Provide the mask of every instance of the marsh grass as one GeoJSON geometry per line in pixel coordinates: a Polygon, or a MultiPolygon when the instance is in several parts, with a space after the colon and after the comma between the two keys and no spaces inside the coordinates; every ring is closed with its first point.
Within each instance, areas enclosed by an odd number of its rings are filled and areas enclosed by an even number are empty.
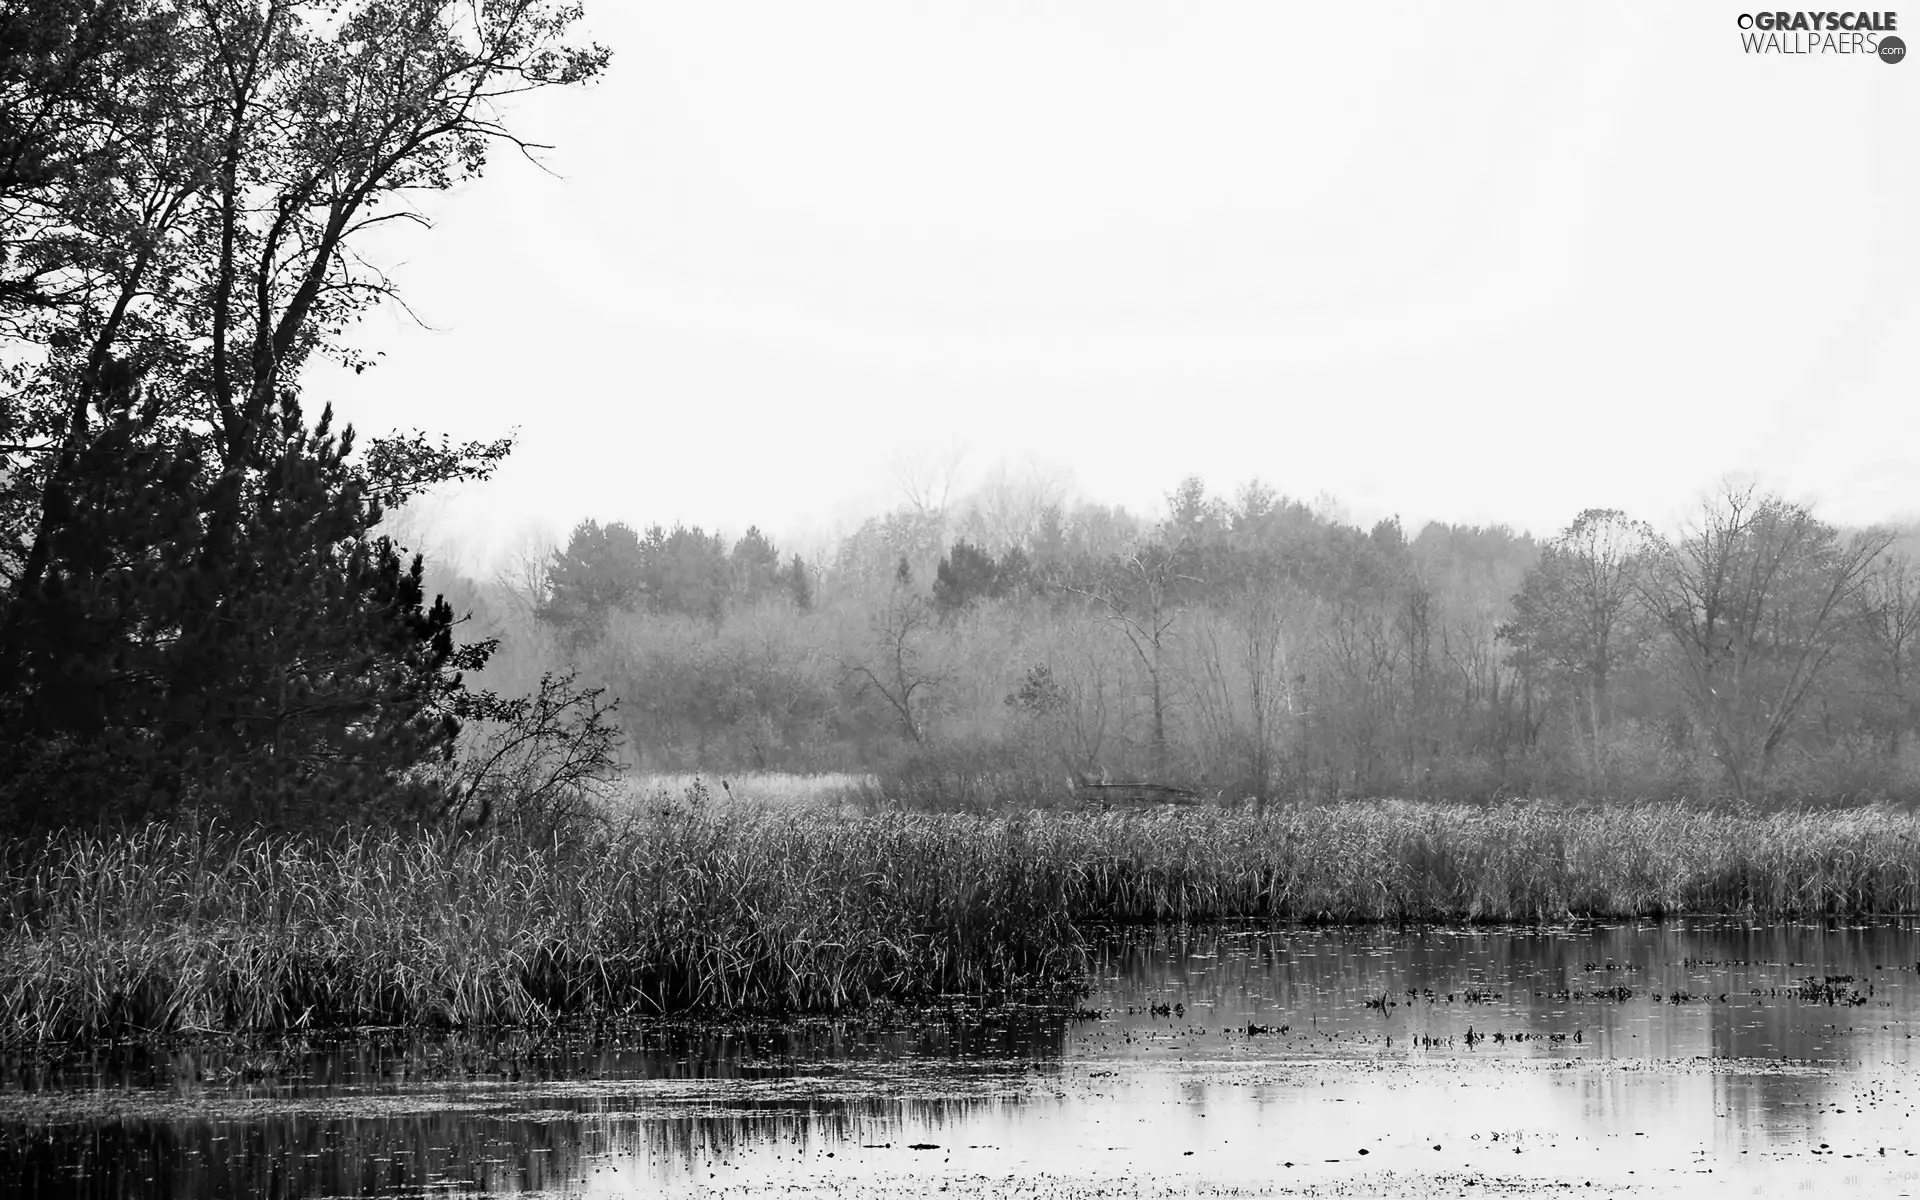
{"type": "Polygon", "coordinates": [[[150,828],[114,837],[61,837],[33,848],[6,871],[0,933],[0,1040],[12,1043],[194,1031],[273,1031],[348,1025],[515,1025],[569,1018],[699,1012],[827,1012],[953,993],[998,992],[1074,980],[1083,963],[1063,879],[1002,867],[1026,859],[1011,828],[973,829],[929,821],[844,822],[819,813],[803,820],[775,805],[681,803],[642,811],[615,831],[582,842],[529,845],[506,836],[351,835],[331,842],[150,828]]]}
{"type": "Polygon", "coordinates": [[[1920,911],[1920,819],[1885,809],[1738,816],[1660,804],[1579,809],[1527,804],[1475,808],[1404,802],[1352,803],[1249,814],[1210,809],[1135,814],[1038,812],[1011,816],[859,812],[772,801],[715,801],[696,788],[687,799],[634,805],[619,824],[588,839],[531,845],[504,835],[353,835],[327,842],[154,827],[109,837],[66,836],[15,851],[0,903],[0,1039],[13,1044],[202,1031],[262,1032],[359,1025],[468,1027],[669,1014],[830,1012],[956,993],[990,994],[1074,980],[1085,964],[1083,930],[1089,923],[1237,918],[1337,922],[1520,921],[1734,912],[1770,919],[1920,911]]]}
{"type": "Polygon", "coordinates": [[[1058,819],[1059,856],[1082,865],[1074,916],[1123,920],[1198,920],[1234,918],[1343,922],[1516,922],[1702,914],[1744,914],[1773,919],[1920,912],[1920,817],[1888,809],[1818,810],[1747,815],[1663,804],[1582,807],[1521,803],[1479,807],[1389,800],[1282,809],[1258,817],[1212,809],[1121,817],[1058,819]]]}

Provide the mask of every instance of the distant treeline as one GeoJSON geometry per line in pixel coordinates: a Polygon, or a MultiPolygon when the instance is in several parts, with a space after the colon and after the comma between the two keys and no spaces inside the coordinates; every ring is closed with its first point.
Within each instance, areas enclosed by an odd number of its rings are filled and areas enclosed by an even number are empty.
{"type": "Polygon", "coordinates": [[[1839,531],[1802,506],[1752,489],[1723,488],[1686,527],[1664,535],[1616,510],[1587,510],[1547,542],[1504,529],[1429,524],[1412,537],[1394,520],[1362,529],[1254,483],[1228,500],[1189,478],[1172,493],[1162,521],[1003,484],[950,506],[912,505],[867,522],[816,563],[780,551],[755,528],[733,541],[703,530],[581,523],[563,546],[529,553],[490,582],[455,581],[450,596],[510,648],[492,672],[576,666],[615,695],[634,761],[652,769],[877,770],[901,800],[968,804],[1065,796],[1072,781],[1153,779],[1232,800],[1389,795],[1476,799],[1512,794],[1851,801],[1920,795],[1920,583],[1914,530],[1839,531]]]}

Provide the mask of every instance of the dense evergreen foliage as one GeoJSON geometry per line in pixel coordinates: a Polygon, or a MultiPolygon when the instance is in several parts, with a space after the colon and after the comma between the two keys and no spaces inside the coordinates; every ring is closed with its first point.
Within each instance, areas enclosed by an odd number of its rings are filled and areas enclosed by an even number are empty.
{"type": "Polygon", "coordinates": [[[186,807],[274,825],[389,815],[430,816],[430,789],[408,778],[417,767],[449,757],[462,700],[459,671],[482,666],[491,645],[455,646],[453,614],[445,601],[426,599],[419,556],[407,562],[389,539],[374,534],[382,512],[348,462],[353,439],[330,434],[328,415],[310,432],[290,402],[257,482],[235,501],[228,477],[209,478],[191,440],[142,444],[124,417],[95,438],[83,466],[55,492],[60,519],[41,583],[14,599],[1,720],[11,733],[0,756],[0,780],[16,826],[71,819],[142,818],[186,807]]]}
{"type": "Polygon", "coordinates": [[[490,143],[511,138],[497,106],[509,94],[590,80],[607,61],[603,49],[566,45],[572,7],[536,0],[458,10],[432,0],[358,0],[344,5],[260,0],[184,5],[164,0],[22,0],[0,6],[0,480],[0,814],[12,828],[193,813],[277,826],[434,817],[455,804],[447,764],[461,717],[512,715],[511,703],[464,692],[461,674],[485,662],[491,643],[457,644],[453,609],[425,591],[422,562],[379,532],[385,510],[442,481],[485,477],[509,449],[505,441],[459,445],[418,433],[379,438],[359,453],[353,433],[301,412],[299,369],[316,352],[367,366],[343,339],[348,324],[392,289],[353,247],[369,227],[409,213],[408,198],[478,175],[490,143]]]}

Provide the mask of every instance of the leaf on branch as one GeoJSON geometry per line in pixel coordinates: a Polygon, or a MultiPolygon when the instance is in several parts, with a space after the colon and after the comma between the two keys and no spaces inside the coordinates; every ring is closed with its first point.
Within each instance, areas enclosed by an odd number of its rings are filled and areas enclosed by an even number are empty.
{"type": "Polygon", "coordinates": [[[421,431],[373,439],[361,468],[373,494],[384,504],[393,507],[439,484],[453,482],[488,480],[502,461],[512,452],[514,434],[490,442],[472,441],[456,444],[444,434],[436,440],[421,431]]]}

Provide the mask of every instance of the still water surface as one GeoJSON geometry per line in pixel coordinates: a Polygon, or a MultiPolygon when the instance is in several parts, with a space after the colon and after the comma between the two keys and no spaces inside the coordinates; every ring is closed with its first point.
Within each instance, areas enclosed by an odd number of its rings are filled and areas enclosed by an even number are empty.
{"type": "Polygon", "coordinates": [[[0,1085],[0,1192],[10,1196],[324,1196],[540,1192],[569,1195],[1492,1195],[1516,1193],[1920,1194],[1914,1031],[1920,1020],[1920,926],[1906,921],[1846,925],[1642,924],[1538,930],[1312,930],[1166,929],[1117,933],[1099,946],[1088,1015],[1019,1006],[877,1030],[848,1022],[719,1034],[659,1031],[611,1046],[572,1036],[429,1044],[373,1040],[287,1051],[153,1050],[49,1068],[15,1067],[0,1085]]]}

